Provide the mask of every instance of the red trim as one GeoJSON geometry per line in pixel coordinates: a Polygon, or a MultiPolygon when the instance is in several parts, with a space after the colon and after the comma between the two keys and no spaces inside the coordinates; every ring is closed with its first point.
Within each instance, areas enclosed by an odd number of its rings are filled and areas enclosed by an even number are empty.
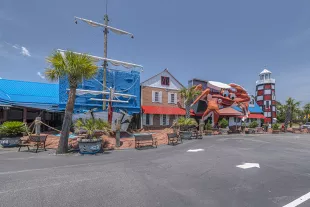
{"type": "Polygon", "coordinates": [[[146,114],[158,114],[175,115],[185,115],[186,113],[185,109],[176,107],[171,107],[153,106],[142,106],[143,113],[146,114]]]}
{"type": "Polygon", "coordinates": [[[264,91],[262,90],[258,90],[257,92],[257,96],[260,96],[264,94],[264,91]]]}
{"type": "MultiPolygon", "coordinates": [[[[266,117],[262,114],[258,114],[253,113],[249,114],[248,118],[253,119],[265,119],[266,117]]],[[[239,116],[239,118],[243,118],[243,116],[239,116]]]]}
{"type": "Polygon", "coordinates": [[[271,100],[271,98],[272,100],[271,95],[264,95],[264,100],[271,100]]]}
{"type": "Polygon", "coordinates": [[[272,112],[272,117],[275,118],[276,118],[276,112],[272,112]]]}

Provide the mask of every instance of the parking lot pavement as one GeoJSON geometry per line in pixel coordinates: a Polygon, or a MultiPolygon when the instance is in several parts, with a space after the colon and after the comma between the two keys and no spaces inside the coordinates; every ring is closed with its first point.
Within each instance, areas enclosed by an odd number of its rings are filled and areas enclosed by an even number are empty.
{"type": "Polygon", "coordinates": [[[0,206],[124,206],[229,206],[238,207],[247,206],[272,207],[270,206],[301,207],[310,206],[310,164],[310,135],[282,134],[280,135],[248,135],[208,136],[201,140],[191,140],[176,146],[161,146],[157,149],[113,151],[102,155],[90,156],[69,155],[55,156],[53,152],[33,153],[0,151],[0,206]]]}

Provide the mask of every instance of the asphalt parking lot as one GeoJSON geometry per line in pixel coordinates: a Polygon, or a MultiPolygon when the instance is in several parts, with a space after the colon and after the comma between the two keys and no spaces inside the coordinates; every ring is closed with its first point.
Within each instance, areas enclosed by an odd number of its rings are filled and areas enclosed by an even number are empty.
{"type": "Polygon", "coordinates": [[[161,146],[157,149],[112,151],[104,154],[93,156],[67,155],[55,156],[52,151],[38,153],[20,152],[9,150],[0,150],[0,206],[7,207],[76,206],[133,206],[145,206],[149,207],[158,206],[200,206],[221,207],[226,206],[241,207],[245,206],[270,207],[280,206],[291,207],[297,206],[302,207],[310,206],[310,178],[310,135],[284,134],[286,135],[244,135],[214,136],[206,137],[202,140],[191,140],[176,146],[161,146]]]}

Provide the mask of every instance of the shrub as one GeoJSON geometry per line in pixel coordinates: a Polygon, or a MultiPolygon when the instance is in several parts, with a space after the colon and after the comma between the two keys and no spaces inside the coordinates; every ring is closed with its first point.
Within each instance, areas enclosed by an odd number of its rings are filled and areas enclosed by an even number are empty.
{"type": "Polygon", "coordinates": [[[223,118],[223,119],[220,120],[219,123],[220,128],[227,128],[227,127],[229,124],[227,120],[223,118]]]}
{"type": "Polygon", "coordinates": [[[208,121],[205,126],[205,130],[212,130],[212,126],[210,122],[208,121]]]}
{"type": "Polygon", "coordinates": [[[4,122],[0,127],[0,134],[5,135],[3,136],[11,137],[22,136],[22,133],[26,132],[26,127],[24,123],[23,122],[15,121],[6,121],[8,122],[4,122]]]}
{"type": "Polygon", "coordinates": [[[258,127],[258,123],[255,121],[254,121],[249,124],[249,128],[254,128],[258,127]]]}
{"type": "Polygon", "coordinates": [[[198,125],[195,119],[191,118],[188,118],[182,117],[177,120],[177,125],[180,126],[196,126],[198,125]]]}
{"type": "Polygon", "coordinates": [[[272,129],[275,130],[279,130],[280,127],[279,124],[276,123],[272,125],[272,129]]]}
{"type": "Polygon", "coordinates": [[[74,125],[77,130],[86,130],[87,132],[88,138],[94,138],[94,135],[95,131],[101,131],[106,134],[108,134],[112,132],[111,127],[109,123],[100,119],[92,119],[94,118],[89,119],[85,119],[85,120],[80,118],[80,119],[77,120],[74,125]]]}

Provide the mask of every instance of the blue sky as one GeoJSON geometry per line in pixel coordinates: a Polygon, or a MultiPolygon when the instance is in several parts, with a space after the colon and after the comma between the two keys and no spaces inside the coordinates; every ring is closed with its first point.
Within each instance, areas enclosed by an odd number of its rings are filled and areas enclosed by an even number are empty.
{"type": "MultiPolygon", "coordinates": [[[[189,79],[196,78],[219,81],[227,83],[234,82],[242,85],[253,94],[258,76],[266,64],[276,82],[277,100],[284,101],[289,95],[304,102],[310,102],[309,78],[310,74],[310,11],[310,1],[268,0],[255,1],[237,0],[216,1],[202,0],[187,1],[165,0],[150,1],[140,0],[109,0],[108,12],[110,19],[109,25],[131,32],[135,35],[134,39],[109,33],[108,57],[115,59],[136,63],[144,66],[144,71],[141,76],[142,81],[166,68],[186,86],[189,79]]],[[[66,0],[40,1],[31,0],[23,1],[1,0],[0,15],[0,74],[1,78],[47,82],[39,76],[38,72],[43,73],[46,66],[45,57],[57,48],[68,49],[100,56],[103,52],[103,34],[101,30],[82,23],[74,24],[74,15],[102,22],[105,11],[105,0],[95,0],[91,1],[79,0],[66,0]]]]}

